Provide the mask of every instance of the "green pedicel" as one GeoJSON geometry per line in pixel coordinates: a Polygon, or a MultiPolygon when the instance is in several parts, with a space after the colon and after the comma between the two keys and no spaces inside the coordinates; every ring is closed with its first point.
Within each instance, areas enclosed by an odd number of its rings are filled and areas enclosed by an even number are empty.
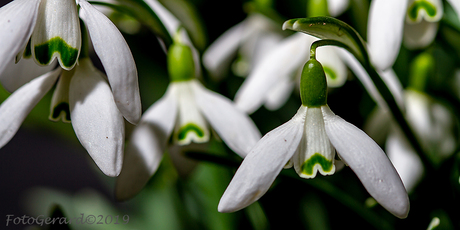
{"type": "Polygon", "coordinates": [[[47,65],[52,61],[53,56],[56,52],[60,54],[60,59],[62,63],[61,63],[64,67],[69,68],[73,67],[77,60],[79,52],[79,48],[74,48],[67,44],[62,38],[58,37],[54,37],[47,42],[43,44],[39,45],[35,45],[34,50],[35,48],[35,57],[40,64],[47,65]]]}
{"type": "Polygon", "coordinates": [[[204,137],[204,132],[198,125],[191,123],[189,123],[184,126],[183,126],[179,129],[178,136],[178,140],[182,141],[183,140],[184,140],[189,132],[195,132],[197,136],[201,138],[204,137]]]}
{"type": "Polygon", "coordinates": [[[309,107],[320,107],[327,104],[327,86],[326,77],[322,66],[317,60],[312,58],[304,65],[301,78],[300,87],[301,100],[303,105],[309,107]]]}
{"type": "Polygon", "coordinates": [[[301,167],[302,171],[303,174],[311,176],[312,174],[313,176],[313,170],[315,165],[318,164],[322,167],[323,171],[327,173],[330,172],[333,168],[333,164],[332,160],[329,160],[327,159],[322,155],[318,153],[316,153],[313,155],[307,160],[303,163],[301,167]]]}

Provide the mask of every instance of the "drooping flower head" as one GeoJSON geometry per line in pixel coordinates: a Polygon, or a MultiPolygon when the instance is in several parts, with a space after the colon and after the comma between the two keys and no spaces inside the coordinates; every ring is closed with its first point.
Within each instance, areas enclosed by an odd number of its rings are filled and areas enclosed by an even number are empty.
{"type": "Polygon", "coordinates": [[[220,212],[231,212],[244,208],[264,195],[282,169],[293,165],[295,170],[300,177],[307,178],[314,178],[318,172],[324,175],[332,175],[335,171],[334,163],[336,151],[339,157],[353,170],[369,193],[373,197],[385,208],[397,217],[405,218],[409,210],[409,202],[406,191],[396,171],[386,155],[376,143],[361,130],[334,114],[327,105],[327,85],[324,71],[320,63],[314,59],[310,59],[305,65],[302,73],[301,84],[301,96],[302,104],[298,111],[291,120],[268,133],[260,140],[243,161],[222,197],[218,208],[220,212]]]}
{"type": "Polygon", "coordinates": [[[443,14],[443,3],[439,0],[376,0],[371,2],[369,13],[368,36],[369,52],[374,65],[380,70],[385,70],[393,66],[400,49],[402,41],[406,47],[412,49],[424,48],[433,42],[438,30],[439,22],[443,14]]]}
{"type": "MultiPolygon", "coordinates": [[[[12,38],[3,36],[8,35],[21,41],[21,36],[25,36],[30,42],[25,41],[19,54],[24,58],[31,56],[40,64],[49,64],[54,59],[59,59],[59,67],[35,78],[18,77],[17,81],[13,80],[7,81],[6,87],[14,91],[0,106],[0,148],[8,143],[15,134],[26,117],[35,106],[56,83],[51,103],[50,119],[54,121],[62,120],[66,122],[71,122],[78,139],[103,173],[109,176],[117,176],[121,170],[124,142],[124,122],[123,117],[131,123],[136,123],[140,116],[140,100],[137,79],[137,72],[131,52],[122,35],[109,19],[84,0],[78,2],[81,12],[77,11],[76,2],[72,0],[58,1],[48,0],[26,2],[21,0],[10,3],[0,10],[0,24],[17,20],[11,12],[21,15],[17,10],[29,7],[31,2],[36,2],[36,12],[39,16],[29,19],[32,21],[19,21],[31,26],[34,30],[31,36],[14,30],[2,30],[1,37],[8,43],[12,38]],[[88,47],[89,37],[106,71],[107,76],[94,67],[88,55],[88,47]],[[85,23],[79,21],[78,12],[85,23]],[[66,27],[66,20],[70,20],[69,24],[70,28],[66,27]],[[77,44],[75,48],[70,44],[77,44]]],[[[14,58],[14,47],[1,47],[0,52],[0,58],[9,62],[7,58],[14,58]]]]}
{"type": "Polygon", "coordinates": [[[13,91],[37,76],[16,76],[2,75],[3,71],[14,59],[31,58],[40,66],[50,65],[57,59],[61,68],[65,70],[72,70],[77,64],[81,50],[82,38],[80,26],[80,18],[85,22],[95,50],[105,69],[118,108],[125,118],[131,123],[135,124],[140,120],[141,108],[136,67],[130,50],[123,37],[113,23],[105,16],[85,0],[14,0],[0,9],[0,40],[3,44],[0,48],[0,80],[6,89],[13,91]]]}
{"type": "Polygon", "coordinates": [[[181,29],[176,35],[173,44],[168,49],[168,70],[171,81],[164,96],[149,108],[144,114],[139,125],[134,129],[127,147],[122,171],[117,181],[116,190],[117,199],[124,200],[130,198],[139,192],[158,168],[165,150],[170,146],[186,146],[209,142],[214,130],[228,147],[239,155],[244,157],[260,138],[260,133],[255,125],[248,115],[238,110],[230,100],[205,88],[195,77],[195,64],[192,49],[183,42],[180,35],[181,29]]]}

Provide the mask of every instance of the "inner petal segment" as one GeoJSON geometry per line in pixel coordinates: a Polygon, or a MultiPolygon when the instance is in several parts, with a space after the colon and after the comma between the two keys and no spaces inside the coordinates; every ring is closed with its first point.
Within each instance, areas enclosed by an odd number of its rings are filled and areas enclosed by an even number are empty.
{"type": "Polygon", "coordinates": [[[326,134],[323,116],[320,108],[308,108],[306,118],[304,136],[300,144],[296,162],[294,164],[295,169],[299,176],[305,178],[314,178],[319,171],[323,175],[332,175],[335,171],[334,161],[335,151],[330,142],[326,134]]]}

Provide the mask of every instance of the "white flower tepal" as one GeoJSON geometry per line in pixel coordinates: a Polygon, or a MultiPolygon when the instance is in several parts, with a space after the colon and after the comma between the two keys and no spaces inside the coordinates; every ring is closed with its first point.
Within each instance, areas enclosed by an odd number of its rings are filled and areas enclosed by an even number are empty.
{"type": "Polygon", "coordinates": [[[333,174],[335,170],[334,161],[336,150],[338,155],[356,174],[372,197],[391,213],[400,218],[405,218],[409,210],[409,201],[406,190],[398,174],[388,158],[378,144],[362,131],[334,114],[327,104],[327,89],[326,78],[321,65],[316,60],[312,59],[306,63],[302,74],[301,85],[301,93],[302,105],[291,120],[268,133],[259,141],[244,160],[221,198],[218,208],[219,212],[232,212],[244,208],[257,200],[266,193],[283,167],[293,165],[299,176],[306,178],[314,178],[318,172],[324,175],[333,174]]]}

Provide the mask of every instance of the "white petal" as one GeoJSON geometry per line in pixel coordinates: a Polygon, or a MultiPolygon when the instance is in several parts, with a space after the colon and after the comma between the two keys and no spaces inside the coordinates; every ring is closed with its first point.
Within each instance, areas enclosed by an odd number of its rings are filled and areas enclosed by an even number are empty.
{"type": "Polygon", "coordinates": [[[429,107],[431,102],[430,98],[424,93],[410,89],[405,91],[406,107],[406,113],[407,119],[411,126],[414,130],[417,136],[423,140],[421,144],[426,148],[428,143],[427,143],[430,139],[431,133],[434,129],[429,107]]]}
{"type": "Polygon", "coordinates": [[[33,59],[21,58],[17,64],[14,59],[10,60],[3,72],[0,73],[0,81],[3,87],[9,92],[13,92],[26,83],[37,77],[50,71],[55,68],[56,64],[55,63],[50,65],[44,66],[40,66],[35,63],[33,59]]]}
{"type": "Polygon", "coordinates": [[[306,61],[309,54],[308,50],[311,43],[316,39],[311,36],[301,33],[297,33],[284,40],[276,47],[271,50],[264,59],[260,61],[242,85],[236,94],[235,98],[235,102],[238,108],[248,113],[252,113],[261,106],[269,90],[278,83],[280,78],[286,78],[290,77],[292,73],[302,66],[306,61]]]}
{"type": "Polygon", "coordinates": [[[272,31],[262,31],[257,34],[252,36],[243,43],[239,51],[241,56],[248,64],[248,68],[246,72],[242,72],[239,76],[243,76],[246,77],[263,58],[275,47],[282,41],[284,37],[280,34],[272,31]]]}
{"type": "Polygon", "coordinates": [[[417,154],[413,149],[408,141],[400,132],[390,134],[386,142],[386,149],[389,158],[400,176],[407,191],[411,192],[417,183],[419,182],[423,175],[424,168],[420,158],[417,154]]]}
{"type": "Polygon", "coordinates": [[[332,17],[336,17],[343,13],[347,8],[349,3],[349,0],[327,0],[327,4],[329,13],[332,17]]]}
{"type": "Polygon", "coordinates": [[[456,0],[447,0],[449,3],[453,8],[460,20],[460,1],[456,0]]]}
{"type": "Polygon", "coordinates": [[[49,119],[53,121],[57,121],[62,120],[63,122],[70,123],[69,92],[69,87],[72,75],[74,74],[74,71],[66,71],[64,70],[61,76],[56,84],[51,101],[50,108],[50,112],[49,119]]]}
{"type": "Polygon", "coordinates": [[[406,48],[413,49],[419,49],[424,48],[431,44],[434,40],[438,31],[439,22],[430,22],[423,20],[419,23],[413,24],[406,24],[404,31],[404,39],[403,41],[406,48]]]}
{"type": "Polygon", "coordinates": [[[306,111],[306,107],[301,106],[295,116],[289,121],[268,133],[260,140],[243,161],[223,195],[220,201],[218,208],[218,212],[233,212],[246,207],[257,200],[264,195],[280,172],[292,156],[296,150],[302,137],[304,126],[306,111]]]}
{"type": "Polygon", "coordinates": [[[368,40],[370,56],[373,64],[380,70],[385,70],[393,65],[399,52],[403,34],[403,30],[406,13],[408,2],[407,0],[373,0],[370,6],[368,24],[368,40]]]}
{"type": "Polygon", "coordinates": [[[103,74],[94,67],[89,59],[82,59],[75,71],[75,73],[71,80],[69,91],[69,99],[72,125],[77,136],[80,142],[104,174],[111,176],[118,176],[121,170],[124,144],[124,120],[115,103],[109,85],[105,80],[103,74]]]}
{"type": "Polygon", "coordinates": [[[179,108],[177,120],[177,124],[174,131],[173,138],[174,142],[180,145],[187,145],[192,142],[196,143],[200,143],[209,142],[210,134],[207,123],[204,118],[199,108],[195,99],[197,93],[193,85],[193,80],[190,81],[174,82],[170,83],[170,87],[174,89],[175,95],[176,93],[177,103],[179,108]]]}
{"type": "Polygon", "coordinates": [[[383,71],[378,71],[379,74],[384,82],[387,86],[389,90],[392,94],[396,102],[400,108],[404,108],[404,102],[403,87],[398,77],[392,68],[390,68],[383,71]]]}
{"type": "Polygon", "coordinates": [[[60,74],[61,69],[59,69],[47,73],[39,77],[24,85],[7,98],[0,106],[0,148],[10,141],[15,134],[26,117],[35,106],[51,88],[60,74]]]}
{"type": "Polygon", "coordinates": [[[403,184],[398,174],[388,158],[380,147],[366,134],[358,128],[332,113],[327,105],[322,107],[327,134],[332,144],[336,149],[340,157],[346,162],[359,178],[370,195],[386,209],[394,215],[400,218],[405,218],[409,211],[409,200],[403,184]]]}
{"type": "Polygon", "coordinates": [[[345,82],[347,78],[348,72],[346,66],[342,60],[337,52],[338,48],[331,46],[325,46],[318,49],[316,53],[316,58],[322,65],[326,74],[328,87],[338,87],[342,86],[345,82]]]}
{"type": "Polygon", "coordinates": [[[215,40],[203,54],[203,64],[213,77],[220,78],[224,74],[236,52],[239,46],[242,41],[245,27],[247,23],[243,21],[228,30],[215,40]]]}
{"type": "Polygon", "coordinates": [[[132,197],[136,194],[143,188],[150,178],[157,170],[163,156],[168,141],[174,126],[177,114],[177,107],[174,96],[170,87],[164,96],[149,108],[142,117],[140,122],[133,132],[125,152],[125,156],[122,170],[117,179],[115,192],[118,200],[126,200],[132,197]]]}
{"type": "Polygon", "coordinates": [[[0,47],[0,75],[6,67],[15,57],[20,51],[24,49],[33,31],[36,21],[40,0],[15,0],[0,8],[0,41],[3,43],[0,47]]]}
{"type": "Polygon", "coordinates": [[[57,58],[62,68],[69,70],[73,68],[77,62],[81,47],[81,34],[77,6],[74,0],[42,0],[39,8],[39,12],[35,28],[31,38],[31,47],[32,55],[37,63],[41,65],[49,65],[56,58],[57,58]]]}
{"type": "Polygon", "coordinates": [[[127,44],[122,35],[115,26],[107,17],[97,10],[85,0],[80,0],[79,4],[81,7],[80,15],[87,26],[94,48],[104,67],[118,108],[128,122],[133,124],[137,124],[141,115],[141,104],[139,91],[137,69],[131,52],[127,44]]]}
{"type": "Polygon", "coordinates": [[[205,88],[198,81],[193,81],[193,84],[195,91],[196,102],[201,111],[213,128],[230,148],[242,157],[244,158],[260,139],[261,135],[255,124],[248,115],[237,109],[231,100],[219,94],[213,92],[205,88]]]}
{"type": "Polygon", "coordinates": [[[367,72],[357,59],[351,54],[347,51],[342,49],[338,49],[338,51],[342,59],[353,72],[355,75],[361,82],[370,96],[378,105],[380,107],[388,111],[388,107],[385,101],[377,89],[367,72]]]}
{"type": "Polygon", "coordinates": [[[145,0],[145,1],[152,9],[157,15],[168,31],[171,36],[174,36],[179,28],[180,24],[181,24],[179,20],[164,7],[159,1],[155,0],[145,0]]]}
{"type": "Polygon", "coordinates": [[[290,78],[283,78],[271,89],[270,89],[265,98],[265,102],[264,105],[268,110],[272,110],[273,111],[278,109],[282,107],[287,101],[291,95],[295,85],[294,77],[290,78]]]}
{"type": "Polygon", "coordinates": [[[299,176],[303,178],[314,178],[318,171],[323,175],[332,175],[335,171],[334,159],[335,155],[335,151],[330,142],[325,130],[325,126],[322,113],[321,108],[308,108],[305,123],[305,127],[303,137],[300,143],[297,154],[294,158],[294,167],[299,176]]]}

